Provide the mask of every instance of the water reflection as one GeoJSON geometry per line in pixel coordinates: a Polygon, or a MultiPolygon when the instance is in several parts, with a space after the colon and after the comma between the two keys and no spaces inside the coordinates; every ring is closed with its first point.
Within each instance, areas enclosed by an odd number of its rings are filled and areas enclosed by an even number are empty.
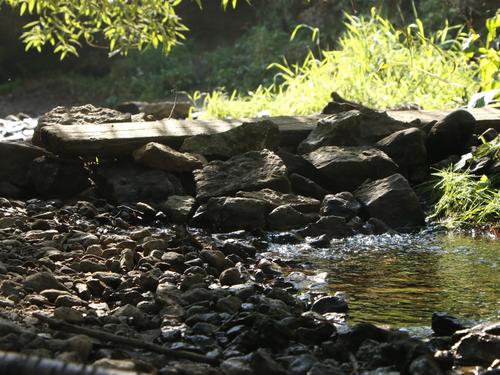
{"type": "Polygon", "coordinates": [[[498,269],[498,256],[500,252],[500,242],[493,240],[477,239],[422,232],[417,235],[377,236],[358,236],[333,242],[330,248],[321,250],[313,249],[306,244],[290,246],[271,245],[271,253],[285,258],[298,260],[307,266],[310,273],[328,271],[326,288],[332,291],[346,291],[349,297],[350,315],[350,322],[366,321],[400,327],[429,325],[432,311],[445,311],[464,318],[479,320],[500,318],[500,273],[498,269]]]}

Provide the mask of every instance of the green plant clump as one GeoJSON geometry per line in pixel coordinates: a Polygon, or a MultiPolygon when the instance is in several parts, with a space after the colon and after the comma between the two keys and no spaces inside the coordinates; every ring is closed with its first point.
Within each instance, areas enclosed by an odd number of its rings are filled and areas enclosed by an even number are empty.
{"type": "Polygon", "coordinates": [[[305,115],[320,111],[330,99],[333,90],[345,97],[368,106],[381,109],[392,108],[415,104],[425,109],[454,108],[467,102],[467,95],[478,90],[479,84],[475,78],[477,67],[470,64],[466,55],[461,49],[461,43],[465,36],[459,28],[447,26],[433,34],[427,34],[420,19],[403,29],[397,29],[392,23],[380,16],[373,8],[370,18],[347,16],[346,31],[339,41],[337,50],[322,50],[318,59],[311,51],[301,65],[296,64],[291,66],[287,63],[270,65],[279,70],[274,83],[267,86],[261,85],[247,95],[234,92],[230,95],[221,90],[216,90],[207,96],[205,102],[205,116],[212,118],[255,116],[259,113],[270,115],[305,115]]]}
{"type": "MultiPolygon", "coordinates": [[[[434,212],[430,218],[440,221],[448,227],[452,228],[483,225],[487,225],[500,228],[500,173],[478,176],[468,171],[457,171],[452,168],[439,171],[434,174],[439,180],[435,187],[440,196],[440,198],[434,207],[434,212]]],[[[481,159],[488,158],[496,162],[500,161],[500,135],[493,140],[478,147],[470,160],[470,164],[481,159]]]]}

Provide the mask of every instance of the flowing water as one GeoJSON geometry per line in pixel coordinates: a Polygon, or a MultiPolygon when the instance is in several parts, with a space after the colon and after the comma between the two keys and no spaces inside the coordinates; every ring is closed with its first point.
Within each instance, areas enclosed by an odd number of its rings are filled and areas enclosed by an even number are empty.
{"type": "Polygon", "coordinates": [[[270,250],[273,255],[296,261],[301,265],[299,270],[310,275],[327,272],[326,282],[319,286],[320,290],[331,292],[341,291],[347,294],[350,309],[348,321],[352,323],[364,321],[396,327],[416,327],[429,326],[432,311],[444,311],[460,317],[477,321],[491,319],[500,319],[500,241],[462,236],[453,236],[442,233],[433,233],[429,231],[414,235],[357,236],[342,240],[335,240],[328,249],[314,249],[306,244],[302,245],[272,245],[270,250]]]}

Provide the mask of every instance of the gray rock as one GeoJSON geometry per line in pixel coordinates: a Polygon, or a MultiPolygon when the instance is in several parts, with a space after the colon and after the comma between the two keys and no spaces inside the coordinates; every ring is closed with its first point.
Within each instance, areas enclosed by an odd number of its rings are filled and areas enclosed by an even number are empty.
{"type": "Polygon", "coordinates": [[[121,307],[114,311],[112,315],[118,318],[125,318],[133,324],[140,328],[146,328],[151,324],[146,314],[141,311],[136,307],[128,304],[121,307]]]}
{"type": "Polygon", "coordinates": [[[500,336],[491,334],[484,332],[473,332],[460,339],[452,348],[452,350],[461,364],[466,365],[479,365],[487,367],[495,360],[498,359],[500,351],[500,336]]]}
{"type": "Polygon", "coordinates": [[[8,197],[19,197],[25,194],[25,189],[29,188],[29,179],[28,174],[32,161],[36,158],[50,154],[43,149],[24,142],[0,142],[0,195],[8,197]]]}
{"type": "Polygon", "coordinates": [[[427,137],[427,149],[429,161],[433,163],[437,162],[451,155],[460,155],[464,153],[465,148],[473,133],[476,127],[476,121],[473,115],[469,112],[465,110],[458,110],[448,114],[445,118],[433,125],[427,137]]]}
{"type": "Polygon", "coordinates": [[[227,359],[222,362],[220,366],[221,370],[227,375],[253,375],[255,374],[250,365],[250,360],[248,356],[235,357],[227,359]]]}
{"type": "Polygon", "coordinates": [[[399,229],[416,227],[424,224],[425,215],[421,206],[418,198],[406,179],[401,174],[395,174],[385,178],[363,184],[355,193],[356,198],[360,201],[369,215],[383,221],[392,228],[399,229]]]}
{"type": "Polygon", "coordinates": [[[240,271],[236,268],[234,266],[223,271],[220,275],[219,280],[222,286],[223,285],[227,285],[229,286],[241,284],[243,281],[240,271]]]}
{"type": "Polygon", "coordinates": [[[257,199],[265,202],[269,205],[269,210],[273,210],[280,206],[288,205],[300,212],[305,213],[315,213],[319,211],[320,201],[316,199],[292,194],[288,194],[266,188],[259,191],[253,191],[249,192],[245,191],[241,191],[236,194],[237,197],[257,199]]]}
{"type": "Polygon", "coordinates": [[[191,224],[197,227],[202,227],[216,231],[229,232],[243,229],[246,230],[261,229],[266,226],[266,213],[268,209],[268,205],[262,200],[247,198],[234,198],[229,197],[225,198],[212,198],[205,204],[199,207],[191,220],[191,224]]]}
{"type": "Polygon", "coordinates": [[[303,156],[308,160],[319,170],[328,181],[331,189],[335,192],[346,191],[353,191],[363,183],[366,179],[377,179],[389,176],[398,171],[398,166],[383,152],[375,148],[359,147],[346,147],[326,146],[318,149],[311,153],[303,156]]]}
{"type": "Polygon", "coordinates": [[[322,216],[316,222],[309,225],[303,230],[299,231],[300,234],[304,236],[315,237],[325,235],[327,239],[336,238],[342,238],[347,237],[353,235],[353,230],[348,224],[344,217],[334,216],[322,216]]]}
{"type": "Polygon", "coordinates": [[[168,198],[166,202],[159,207],[164,211],[168,218],[170,220],[177,223],[186,223],[190,216],[194,208],[195,204],[195,198],[188,196],[181,196],[173,195],[168,198]]]}
{"type": "Polygon", "coordinates": [[[242,303],[241,299],[235,296],[229,296],[218,299],[215,306],[215,310],[218,312],[224,313],[233,314],[237,313],[240,309],[242,303]]]}
{"type": "Polygon", "coordinates": [[[343,313],[348,311],[348,305],[345,299],[340,296],[325,296],[315,301],[312,306],[311,310],[320,314],[330,313],[334,312],[335,313],[343,313]]]}
{"type": "Polygon", "coordinates": [[[449,336],[453,335],[456,331],[465,329],[470,327],[472,325],[465,321],[452,316],[447,313],[443,312],[434,312],[432,315],[432,321],[431,325],[432,329],[437,336],[449,336]]]}
{"type": "Polygon", "coordinates": [[[150,142],[133,152],[134,161],[151,168],[164,170],[170,172],[190,172],[196,169],[202,168],[206,161],[201,158],[191,154],[179,152],[168,146],[154,142],[150,142]]]}
{"type": "Polygon", "coordinates": [[[99,124],[119,122],[131,122],[131,115],[128,113],[125,114],[109,108],[96,107],[90,104],[81,106],[67,107],[60,106],[53,109],[41,116],[35,129],[32,140],[33,144],[42,146],[43,142],[41,129],[46,126],[55,125],[84,125],[89,124],[94,125],[99,124]]]}
{"type": "Polygon", "coordinates": [[[275,361],[270,354],[264,348],[260,348],[252,354],[251,361],[251,366],[256,374],[277,375],[286,375],[286,372],[282,365],[275,361]]]}
{"type": "Polygon", "coordinates": [[[28,175],[29,180],[35,191],[41,196],[45,198],[68,198],[76,195],[91,186],[90,185],[89,172],[84,168],[83,161],[76,159],[66,159],[55,157],[42,156],[34,159],[30,167],[28,175]]]}
{"type": "Polygon", "coordinates": [[[203,250],[199,253],[199,257],[206,263],[211,266],[216,268],[217,269],[223,269],[225,264],[225,257],[224,253],[218,250],[203,250]]]}
{"type": "Polygon", "coordinates": [[[289,176],[292,187],[292,190],[297,194],[322,200],[329,192],[320,185],[314,181],[310,179],[299,174],[294,173],[289,176]]]}
{"type": "Polygon", "coordinates": [[[440,367],[438,363],[432,356],[428,355],[421,355],[414,359],[409,366],[408,373],[412,375],[443,375],[444,373],[440,367]]]}
{"type": "Polygon", "coordinates": [[[48,272],[39,272],[29,276],[23,281],[23,286],[36,292],[40,292],[47,289],[52,289],[63,290],[67,291],[67,288],[50,273],[48,272]]]}
{"type": "Polygon", "coordinates": [[[267,220],[269,229],[276,230],[284,230],[296,228],[304,226],[310,223],[318,218],[317,215],[310,214],[308,215],[301,212],[296,209],[290,204],[279,206],[269,213],[267,220]]]}
{"type": "Polygon", "coordinates": [[[323,200],[321,206],[320,214],[324,216],[338,216],[343,217],[348,220],[358,215],[361,208],[361,204],[355,198],[352,193],[348,192],[343,192],[333,195],[327,195],[323,200]]]}
{"type": "Polygon", "coordinates": [[[112,201],[121,203],[126,202],[164,202],[170,195],[183,195],[183,190],[182,185],[178,178],[171,174],[160,170],[151,170],[140,168],[135,166],[119,164],[104,164],[98,166],[94,173],[94,177],[99,193],[112,201]]]}
{"type": "Polygon", "coordinates": [[[268,150],[253,151],[240,155],[234,157],[226,161],[213,161],[206,165],[203,169],[194,171],[197,195],[197,199],[201,201],[205,201],[212,197],[216,197],[232,195],[241,190],[248,191],[253,191],[265,188],[268,188],[283,192],[290,192],[290,183],[287,177],[287,170],[281,159],[272,152],[268,150]]]}
{"type": "Polygon", "coordinates": [[[225,132],[207,135],[198,135],[185,139],[181,147],[181,151],[199,154],[212,159],[217,158],[226,159],[237,155],[251,151],[257,151],[265,149],[273,150],[278,148],[280,141],[280,133],[277,125],[267,120],[245,123],[225,132]]]}
{"type": "Polygon", "coordinates": [[[380,149],[390,157],[401,169],[406,170],[426,163],[427,159],[426,138],[426,134],[421,130],[417,128],[410,128],[393,133],[376,143],[376,147],[380,149]]]}
{"type": "Polygon", "coordinates": [[[341,113],[327,117],[319,121],[317,126],[302,143],[298,146],[298,152],[302,154],[311,152],[323,146],[360,146],[373,145],[378,141],[387,136],[393,133],[410,127],[409,124],[395,120],[384,113],[369,111],[349,110],[351,111],[341,113]]]}

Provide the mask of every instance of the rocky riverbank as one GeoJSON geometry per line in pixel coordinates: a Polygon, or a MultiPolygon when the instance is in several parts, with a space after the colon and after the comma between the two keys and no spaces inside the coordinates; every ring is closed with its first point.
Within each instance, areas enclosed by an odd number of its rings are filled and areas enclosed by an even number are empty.
{"type": "MultiPolygon", "coordinates": [[[[460,110],[437,123],[404,123],[337,97],[324,111],[333,113],[295,147],[282,147],[279,128],[268,120],[246,124],[221,134],[190,136],[177,149],[149,142],[127,157],[100,159],[61,157],[44,150],[43,126],[130,121],[130,115],[88,106],[69,109],[58,108],[39,119],[32,142],[0,142],[0,221],[0,350],[136,372],[167,374],[393,374],[442,374],[455,367],[476,366],[484,373],[495,373],[499,367],[500,333],[498,323],[475,326],[444,314],[435,314],[431,320],[435,336],[424,342],[403,332],[376,327],[368,323],[348,326],[348,303],[342,293],[327,295],[300,286],[286,271],[286,262],[261,255],[268,247],[267,230],[283,231],[273,240],[290,244],[305,240],[317,247],[329,246],[330,240],[360,233],[372,234],[416,230],[425,223],[424,205],[411,186],[428,178],[430,165],[446,166],[475,143],[473,116],[460,110]]],[[[23,366],[58,366],[17,360],[1,362],[0,368],[8,374],[21,374],[23,366]]],[[[485,170],[498,167],[493,160],[484,166],[485,170]]],[[[43,373],[41,368],[23,373],[43,373]]]]}

